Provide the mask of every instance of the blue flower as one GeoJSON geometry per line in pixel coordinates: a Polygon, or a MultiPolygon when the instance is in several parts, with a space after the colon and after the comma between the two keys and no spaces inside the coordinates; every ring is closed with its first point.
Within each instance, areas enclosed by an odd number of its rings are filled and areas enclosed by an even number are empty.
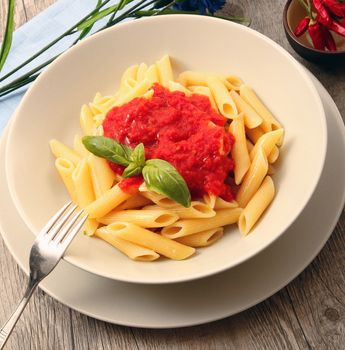
{"type": "Polygon", "coordinates": [[[174,5],[175,8],[179,10],[188,11],[198,11],[202,14],[209,13],[213,14],[216,11],[220,9],[224,6],[225,2],[225,0],[185,0],[174,5]]]}

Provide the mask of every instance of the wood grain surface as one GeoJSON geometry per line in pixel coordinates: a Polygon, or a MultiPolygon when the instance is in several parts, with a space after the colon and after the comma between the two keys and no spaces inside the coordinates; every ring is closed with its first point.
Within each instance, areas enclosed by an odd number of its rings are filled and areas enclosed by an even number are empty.
{"type": "MultiPolygon", "coordinates": [[[[246,311],[223,320],[199,326],[180,329],[154,330],[140,329],[118,326],[98,321],[72,310],[57,302],[40,290],[36,291],[7,345],[7,350],[37,349],[41,350],[98,349],[124,350],[128,349],[153,350],[194,349],[203,350],[226,349],[230,350],[279,349],[345,349],[345,217],[343,213],[332,236],[319,255],[307,269],[285,288],[264,302],[246,311]]],[[[251,27],[268,36],[285,48],[317,77],[331,94],[344,117],[345,115],[345,61],[343,66],[321,67],[303,60],[290,47],[285,37],[281,19],[285,0],[250,0],[236,1],[227,2],[225,11],[241,13],[252,18],[251,27]]],[[[26,286],[27,278],[16,264],[0,238],[0,277],[2,282],[0,286],[0,324],[4,323],[21,297],[26,286]]],[[[16,28],[54,2],[54,0],[16,0],[16,28]]],[[[3,33],[6,17],[7,0],[0,0],[0,33],[3,33]]]]}

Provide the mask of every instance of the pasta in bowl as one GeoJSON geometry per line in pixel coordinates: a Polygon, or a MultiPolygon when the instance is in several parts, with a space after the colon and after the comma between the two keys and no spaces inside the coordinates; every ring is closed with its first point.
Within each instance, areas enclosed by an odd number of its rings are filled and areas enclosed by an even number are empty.
{"type": "Polygon", "coordinates": [[[313,192],[322,169],[326,148],[325,125],[322,107],[318,95],[305,73],[291,57],[272,42],[253,31],[228,22],[191,16],[172,16],[129,23],[97,35],[71,50],[49,68],[27,94],[11,127],[7,156],[7,172],[11,193],[25,221],[35,232],[44,220],[43,212],[53,211],[67,196],[61,185],[62,179],[72,199],[90,214],[84,234],[76,239],[65,258],[78,266],[103,276],[132,282],[151,283],[178,282],[202,277],[232,267],[254,255],[278,238],[300,213],[313,192]],[[140,35],[158,28],[167,33],[170,25],[178,24],[177,31],[188,28],[188,34],[178,40],[167,34],[166,43],[170,56],[162,55],[159,41],[150,43],[150,52],[143,54],[140,35]],[[25,131],[24,116],[29,114],[46,126],[44,132],[30,131],[27,135],[32,142],[24,157],[19,157],[18,151],[25,131]],[[209,33],[202,29],[206,21],[218,39],[210,47],[196,50],[192,44],[200,33],[210,39],[209,33]],[[24,180],[16,175],[29,159],[35,164],[36,173],[24,180]],[[46,147],[49,142],[60,178],[54,172],[52,155],[44,152],[44,159],[37,160],[31,156],[46,147]],[[114,67],[111,57],[114,42],[124,48],[114,67]],[[36,194],[39,206],[28,205],[36,185],[48,192],[36,194]],[[36,103],[50,80],[54,90],[46,94],[38,112],[36,103]],[[233,38],[231,51],[220,47],[225,32],[233,38]],[[254,46],[260,71],[254,67],[248,55],[254,46]],[[133,51],[126,46],[126,41],[134,38],[139,46],[133,51]],[[313,124],[313,135],[297,136],[313,124]],[[86,56],[90,58],[76,70],[77,59],[86,56]],[[297,168],[307,162],[309,168],[301,173],[297,168]],[[220,58],[214,53],[222,49],[226,58],[220,58]],[[69,78],[69,85],[65,86],[61,73],[69,78]],[[43,115],[53,115],[48,122],[43,115]],[[85,77],[84,71],[90,72],[90,77],[85,77]],[[78,126],[79,114],[82,132],[78,126]]]}
{"type": "Polygon", "coordinates": [[[212,244],[223,236],[223,226],[237,222],[241,233],[246,236],[272,201],[275,191],[272,179],[269,175],[269,166],[277,161],[285,130],[260,100],[251,88],[235,76],[226,77],[211,73],[187,71],[181,73],[175,82],[170,56],[165,56],[150,66],[145,63],[130,66],[122,75],[118,91],[113,96],[103,96],[99,91],[91,102],[81,107],[80,122],[85,137],[74,136],[74,150],[54,139],[50,141],[51,150],[56,157],[55,165],[73,201],[90,215],[83,231],[89,236],[95,236],[109,243],[132,259],[138,261],[154,261],[162,255],[173,260],[183,260],[193,255],[196,247],[204,247],[212,244]],[[152,159],[146,162],[145,157],[152,159]]]}

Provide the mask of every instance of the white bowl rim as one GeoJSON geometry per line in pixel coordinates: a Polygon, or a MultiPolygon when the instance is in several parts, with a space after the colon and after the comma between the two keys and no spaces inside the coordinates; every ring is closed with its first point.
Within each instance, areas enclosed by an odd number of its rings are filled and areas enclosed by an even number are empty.
{"type": "MultiPolygon", "coordinates": [[[[173,279],[170,277],[165,280],[163,275],[161,280],[142,278],[136,279],[116,276],[93,268],[82,263],[76,258],[72,256],[66,256],[62,258],[69,263],[88,272],[107,278],[129,283],[152,284],[165,284],[187,282],[217,274],[234,267],[254,257],[270,245],[285,232],[303,211],[309,201],[317,186],[325,163],[327,147],[327,126],[324,108],[320,97],[316,88],[306,70],[290,53],[274,41],[261,33],[253,29],[240,24],[219,18],[199,15],[187,14],[175,14],[173,15],[165,15],[142,18],[121,23],[96,33],[80,42],[76,45],[64,52],[45,69],[33,83],[25,94],[11,119],[8,132],[8,140],[10,140],[15,128],[25,101],[29,99],[33,91],[42,79],[50,74],[50,70],[81,47],[111,32],[123,27],[136,25],[143,22],[150,22],[173,21],[180,19],[184,19],[210,22],[223,22],[230,26],[237,26],[264,41],[288,59],[304,80],[314,98],[321,115],[322,133],[323,139],[317,141],[323,145],[322,152],[319,156],[320,161],[309,191],[301,202],[299,208],[276,236],[268,240],[255,251],[245,255],[230,264],[200,272],[188,277],[181,277],[177,276],[173,279]]],[[[6,166],[6,177],[10,194],[20,216],[33,234],[36,230],[27,215],[17,195],[14,184],[11,180],[8,164],[9,154],[9,142],[7,142],[5,158],[6,166]]]]}

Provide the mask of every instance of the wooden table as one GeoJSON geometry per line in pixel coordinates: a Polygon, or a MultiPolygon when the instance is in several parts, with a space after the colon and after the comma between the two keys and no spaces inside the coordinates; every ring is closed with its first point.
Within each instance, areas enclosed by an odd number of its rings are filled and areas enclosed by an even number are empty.
{"type": "MultiPolygon", "coordinates": [[[[30,349],[48,350],[87,349],[145,349],[149,350],[158,349],[237,349],[345,349],[345,240],[344,236],[345,218],[343,213],[331,238],[318,256],[310,266],[286,287],[264,302],[246,311],[223,320],[195,327],[181,329],[151,330],[123,327],[105,323],[83,315],[60,304],[40,290],[36,291],[7,345],[7,349],[19,350],[30,349]]],[[[239,3],[243,7],[246,15],[252,18],[252,27],[271,38],[285,48],[304,65],[313,72],[329,91],[342,113],[345,117],[345,66],[323,68],[303,60],[291,49],[284,35],[281,18],[284,4],[284,0],[229,1],[226,7],[230,10],[238,10],[239,3]]],[[[1,239],[0,241],[0,274],[2,283],[0,289],[0,324],[4,323],[23,294],[27,278],[14,261],[1,239]]],[[[20,26],[55,0],[22,0],[16,2],[16,27],[20,26]]],[[[6,0],[0,0],[0,33],[4,31],[6,0]]]]}

